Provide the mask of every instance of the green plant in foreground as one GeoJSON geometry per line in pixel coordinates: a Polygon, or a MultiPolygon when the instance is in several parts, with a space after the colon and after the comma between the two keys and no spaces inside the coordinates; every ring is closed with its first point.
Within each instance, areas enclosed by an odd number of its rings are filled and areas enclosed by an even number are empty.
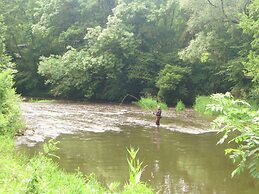
{"type": "Polygon", "coordinates": [[[130,149],[131,156],[129,162],[131,161],[131,171],[134,175],[129,184],[126,184],[121,191],[117,188],[121,185],[117,182],[111,183],[107,188],[98,182],[94,174],[92,174],[85,176],[80,172],[74,173],[67,173],[60,169],[57,163],[53,162],[49,156],[54,156],[51,153],[57,149],[57,143],[52,140],[45,144],[43,153],[37,155],[29,159],[23,155],[17,153],[15,149],[13,138],[9,136],[0,136],[0,186],[0,193],[52,193],[79,193],[86,194],[90,193],[93,194],[112,193],[133,194],[137,193],[146,194],[153,194],[152,190],[142,182],[139,182],[141,173],[143,169],[138,167],[138,170],[134,170],[135,164],[140,164],[140,162],[134,163],[131,159],[136,158],[136,154],[134,154],[134,150],[130,149]]]}
{"type": "Polygon", "coordinates": [[[121,193],[126,194],[140,193],[143,194],[153,194],[153,192],[150,188],[140,181],[141,176],[145,168],[146,167],[142,167],[143,162],[140,162],[136,157],[139,150],[140,149],[135,149],[132,147],[131,147],[128,149],[127,150],[130,156],[127,160],[129,167],[129,173],[130,177],[129,180],[129,184],[126,184],[124,187],[124,191],[121,193]]]}
{"type": "Polygon", "coordinates": [[[176,112],[184,111],[185,110],[185,106],[183,102],[180,100],[179,102],[178,100],[176,107],[175,108],[176,112]]]}
{"type": "Polygon", "coordinates": [[[43,145],[44,155],[45,156],[54,157],[59,159],[60,158],[51,152],[54,152],[58,150],[60,149],[57,147],[57,144],[61,143],[59,141],[55,141],[52,139],[50,140],[46,143],[43,145]]]}
{"type": "Polygon", "coordinates": [[[229,143],[232,142],[236,143],[236,147],[226,149],[225,152],[237,165],[236,169],[232,173],[232,177],[240,173],[246,169],[248,169],[251,176],[259,179],[259,110],[255,111],[252,108],[248,103],[242,100],[234,99],[230,92],[225,94],[215,94],[210,97],[213,103],[207,106],[210,110],[216,112],[220,114],[213,122],[214,127],[221,130],[219,132],[223,133],[223,137],[218,141],[218,144],[221,144],[227,141],[229,143]],[[231,139],[226,141],[229,137],[231,139]]]}
{"type": "Polygon", "coordinates": [[[131,147],[128,149],[127,150],[130,156],[130,158],[127,158],[127,160],[129,167],[129,172],[130,178],[129,180],[130,184],[136,184],[140,182],[140,180],[142,173],[145,170],[142,167],[143,162],[140,162],[136,157],[137,154],[139,150],[138,148],[137,150],[132,147],[131,147]]]}

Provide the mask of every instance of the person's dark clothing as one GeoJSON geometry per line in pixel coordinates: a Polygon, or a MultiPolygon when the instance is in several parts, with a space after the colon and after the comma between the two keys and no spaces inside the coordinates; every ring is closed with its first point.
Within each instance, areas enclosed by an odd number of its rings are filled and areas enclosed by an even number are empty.
{"type": "Polygon", "coordinates": [[[161,113],[162,113],[161,109],[158,109],[156,113],[155,112],[156,118],[156,125],[159,126],[160,125],[161,113]]]}
{"type": "Polygon", "coordinates": [[[162,113],[161,109],[158,109],[156,113],[156,117],[157,116],[161,117],[161,113],[162,113]]]}

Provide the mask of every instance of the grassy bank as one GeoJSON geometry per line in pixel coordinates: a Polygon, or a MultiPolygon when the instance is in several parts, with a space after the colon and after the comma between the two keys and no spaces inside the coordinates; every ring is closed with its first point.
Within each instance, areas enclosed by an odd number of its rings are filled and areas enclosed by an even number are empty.
{"type": "Polygon", "coordinates": [[[88,179],[84,179],[80,173],[76,174],[68,174],[59,169],[57,165],[50,159],[41,154],[29,160],[26,156],[20,155],[16,153],[14,147],[12,138],[1,137],[1,141],[2,142],[0,149],[1,156],[0,163],[0,193],[104,193],[106,192],[105,188],[101,187],[93,177],[91,177],[88,179]]]}
{"type": "Polygon", "coordinates": [[[0,193],[84,193],[88,194],[91,193],[95,194],[108,193],[120,193],[124,194],[137,193],[144,193],[149,194],[153,193],[151,189],[146,186],[145,184],[140,182],[136,183],[132,183],[131,181],[123,187],[123,191],[118,188],[119,184],[115,183],[109,185],[101,185],[96,179],[94,175],[84,176],[79,172],[72,174],[67,173],[60,169],[58,165],[52,161],[47,152],[38,154],[38,155],[30,159],[25,156],[20,154],[15,151],[14,142],[11,137],[1,136],[0,139],[0,152],[1,156],[0,163],[0,193]]]}
{"type": "MultiPolygon", "coordinates": [[[[53,161],[51,152],[55,150],[56,146],[54,142],[50,142],[44,145],[44,153],[40,153],[32,158],[29,159],[28,157],[16,152],[14,142],[15,135],[22,126],[21,113],[19,105],[19,97],[15,94],[15,90],[13,89],[12,72],[8,70],[0,73],[0,157],[0,193],[11,193],[23,193],[27,194],[31,193],[38,194],[44,193],[79,194],[84,194],[121,193],[129,194],[134,193],[142,193],[147,194],[152,193],[152,190],[143,183],[137,181],[133,183],[131,179],[127,184],[120,188],[118,183],[114,183],[110,185],[101,185],[96,179],[94,175],[84,176],[80,172],[72,174],[66,172],[60,169],[58,165],[53,161]]],[[[138,178],[139,176],[139,171],[136,171],[136,175],[132,176],[138,178]]],[[[130,170],[131,176],[134,170],[134,168],[130,170]]],[[[135,167],[138,167],[141,173],[140,165],[135,167]]]]}

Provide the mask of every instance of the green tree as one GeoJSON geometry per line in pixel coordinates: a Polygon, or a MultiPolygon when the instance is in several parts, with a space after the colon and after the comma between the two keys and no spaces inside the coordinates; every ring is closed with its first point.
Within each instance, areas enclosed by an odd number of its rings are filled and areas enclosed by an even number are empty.
{"type": "MultiPolygon", "coordinates": [[[[113,10],[113,13],[108,17],[106,26],[97,26],[93,28],[89,28],[86,37],[86,47],[81,49],[88,53],[85,58],[91,58],[91,61],[95,63],[95,67],[102,73],[98,76],[103,78],[94,84],[89,82],[82,85],[86,88],[90,87],[87,85],[94,85],[92,94],[92,98],[114,100],[121,98],[127,93],[129,93],[137,96],[148,92],[156,94],[157,90],[155,81],[158,74],[166,62],[178,61],[173,56],[177,56],[177,40],[176,33],[179,37],[180,31],[172,26],[180,24],[175,18],[180,18],[180,13],[178,4],[174,1],[169,1],[161,3],[160,1],[141,1],[136,0],[132,1],[119,1],[113,10]],[[100,59],[105,59],[105,61],[100,62],[100,59]]],[[[46,67],[44,72],[50,71],[44,75],[49,79],[48,74],[51,73],[51,67],[48,71],[46,67]]],[[[91,76],[91,72],[86,75],[91,76]]],[[[39,65],[44,65],[44,62],[39,65]]]]}
{"type": "Polygon", "coordinates": [[[112,0],[107,3],[103,1],[94,1],[90,0],[86,1],[76,0],[68,0],[64,1],[56,0],[51,1],[45,0],[22,0],[12,1],[0,0],[0,10],[2,14],[7,28],[6,45],[8,53],[12,56],[13,61],[17,63],[16,85],[19,92],[25,95],[32,93],[35,95],[43,90],[46,91],[47,88],[43,85],[43,79],[37,72],[38,64],[40,56],[49,56],[52,54],[62,54],[67,51],[66,46],[72,46],[76,48],[81,48],[85,45],[84,38],[87,27],[91,27],[101,23],[105,23],[106,18],[110,13],[114,3],[112,0]],[[89,17],[93,12],[96,17],[89,17]]]}
{"type": "Polygon", "coordinates": [[[245,70],[244,68],[245,75],[249,77],[252,81],[253,85],[251,90],[250,93],[251,97],[258,102],[259,96],[259,29],[258,31],[259,23],[259,1],[257,0],[253,0],[251,4],[248,7],[246,14],[242,14],[240,20],[240,27],[243,29],[244,33],[248,34],[251,38],[250,44],[249,53],[243,64],[244,64],[245,70]]]}
{"type": "Polygon", "coordinates": [[[7,29],[6,26],[3,21],[3,18],[0,14],[0,72],[8,68],[12,68],[14,64],[10,63],[10,57],[5,54],[6,49],[5,46],[5,38],[7,29]]]}
{"type": "Polygon", "coordinates": [[[253,96],[255,100],[258,92],[256,75],[257,65],[256,27],[252,29],[257,23],[256,1],[237,0],[187,0],[141,0],[63,0],[18,0],[14,1],[0,0],[0,9],[7,33],[6,38],[6,50],[16,64],[18,72],[15,77],[18,91],[25,95],[51,91],[55,95],[80,98],[108,100],[119,100],[127,94],[139,97],[148,93],[154,96],[158,94],[168,102],[174,103],[176,99],[182,99],[185,104],[191,104],[197,95],[208,95],[215,92],[223,92],[231,90],[236,96],[245,97],[253,96]],[[173,74],[167,65],[174,67],[188,69],[188,73],[180,73],[181,81],[174,80],[173,75],[167,77],[166,72],[173,74]],[[47,85],[43,86],[43,80],[47,80],[47,85]],[[164,87],[177,84],[177,87],[164,87]]]}
{"type": "Polygon", "coordinates": [[[169,100],[174,103],[178,102],[177,101],[177,99],[170,99],[170,97],[175,96],[177,96],[172,94],[174,93],[178,93],[178,96],[186,97],[188,95],[187,90],[187,89],[183,80],[190,72],[190,70],[186,67],[182,67],[173,65],[169,65],[167,64],[163,70],[159,73],[159,76],[157,81],[157,85],[159,88],[159,96],[162,97],[167,97],[167,101],[169,101],[169,100]]]}
{"type": "Polygon", "coordinates": [[[181,7],[187,12],[189,16],[187,29],[189,41],[189,45],[180,52],[179,53],[180,57],[185,61],[191,63],[194,74],[191,75],[191,82],[194,83],[193,87],[196,88],[196,95],[205,95],[215,92],[225,92],[231,90],[239,96],[245,96],[251,85],[251,81],[244,75],[243,57],[247,54],[246,49],[250,38],[239,29],[239,15],[246,9],[247,1],[227,1],[219,0],[211,1],[203,0],[201,1],[195,0],[189,1],[181,1],[181,7]]]}
{"type": "Polygon", "coordinates": [[[15,93],[15,90],[13,86],[13,75],[14,71],[13,70],[14,64],[10,62],[10,58],[9,56],[5,54],[5,43],[6,29],[7,29],[3,21],[1,15],[0,18],[0,135],[4,135],[2,134],[9,135],[15,135],[16,131],[20,128],[22,124],[21,125],[20,108],[18,102],[19,100],[15,93]]]}

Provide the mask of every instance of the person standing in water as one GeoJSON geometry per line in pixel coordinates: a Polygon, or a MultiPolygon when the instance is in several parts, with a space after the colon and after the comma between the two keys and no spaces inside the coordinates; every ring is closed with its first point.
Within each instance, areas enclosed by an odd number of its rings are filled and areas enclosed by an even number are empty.
{"type": "Polygon", "coordinates": [[[160,124],[160,120],[162,117],[161,118],[162,111],[160,107],[159,106],[156,112],[157,113],[153,113],[156,115],[156,122],[157,128],[160,124]]]}

